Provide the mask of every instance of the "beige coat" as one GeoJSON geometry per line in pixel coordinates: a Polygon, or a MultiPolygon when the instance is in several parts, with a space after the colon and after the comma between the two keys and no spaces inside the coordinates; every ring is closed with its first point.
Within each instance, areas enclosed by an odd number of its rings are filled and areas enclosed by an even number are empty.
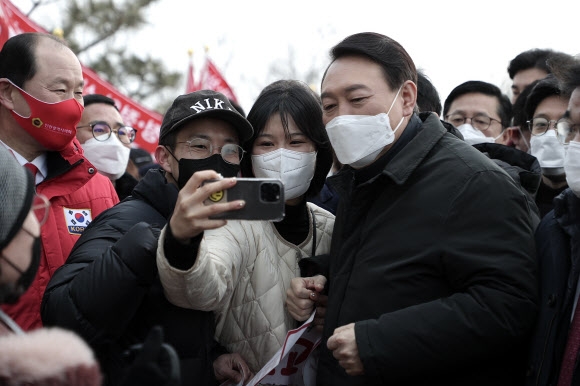
{"type": "MultiPolygon", "coordinates": [[[[216,312],[216,339],[231,352],[241,353],[253,372],[259,371],[281,347],[288,331],[297,326],[285,308],[286,292],[292,279],[300,274],[298,264],[299,260],[312,254],[313,231],[311,218],[310,231],[306,240],[298,247],[285,241],[279,234],[271,221],[230,221],[222,228],[205,232],[195,263],[191,269],[184,271],[171,267],[165,257],[163,248],[165,235],[164,228],[158,245],[157,263],[161,280],[168,300],[180,307],[216,312]]],[[[334,215],[309,203],[309,207],[316,218],[316,255],[328,253],[334,224],[334,215]]]]}

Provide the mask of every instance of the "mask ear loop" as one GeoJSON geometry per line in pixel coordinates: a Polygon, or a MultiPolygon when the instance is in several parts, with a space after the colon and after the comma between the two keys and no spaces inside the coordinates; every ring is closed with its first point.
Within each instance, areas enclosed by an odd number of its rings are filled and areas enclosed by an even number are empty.
{"type": "MultiPolygon", "coordinates": [[[[165,150],[178,162],[180,161],[175,157],[175,156],[171,150],[169,150],[169,146],[168,145],[164,145],[165,150]]],[[[176,184],[178,184],[177,180],[173,175],[173,173],[170,174],[170,175],[173,180],[176,184]]],[[[165,172],[166,177],[168,173],[169,172],[165,172]]]]}
{"type": "MultiPolygon", "coordinates": [[[[24,274],[24,271],[18,267],[18,266],[2,253],[0,253],[0,258],[2,259],[10,266],[16,271],[22,275],[24,274]]],[[[27,234],[34,239],[38,239],[40,236],[34,236],[30,231],[23,227],[21,227],[22,232],[23,231],[27,234]]]]}
{"type": "Polygon", "coordinates": [[[171,150],[169,150],[169,146],[166,145],[164,146],[165,148],[174,159],[178,162],[180,161],[175,157],[175,156],[171,150]]]}
{"type": "MultiPolygon", "coordinates": [[[[387,116],[389,116],[390,112],[392,109],[402,89],[403,85],[401,85],[401,86],[398,90],[394,99],[387,113],[387,116]]],[[[404,120],[404,116],[403,116],[396,127],[393,131],[393,134],[399,129],[404,120]]]]}
{"type": "Polygon", "coordinates": [[[404,120],[404,117],[402,117],[400,121],[396,127],[393,131],[393,134],[399,129],[404,120]]]}
{"type": "Polygon", "coordinates": [[[496,142],[498,138],[502,137],[504,135],[504,131],[502,131],[498,136],[494,137],[491,137],[494,139],[494,143],[496,142]]]}
{"type": "Polygon", "coordinates": [[[523,133],[523,132],[519,126],[517,128],[520,134],[520,138],[523,140],[527,147],[527,153],[530,153],[531,151],[531,147],[523,133]]]}
{"type": "Polygon", "coordinates": [[[398,97],[400,92],[402,89],[403,85],[401,85],[401,86],[398,90],[387,113],[387,115],[389,115],[398,97]]]}
{"type": "Polygon", "coordinates": [[[24,270],[23,272],[19,267],[3,254],[0,254],[0,258],[4,260],[7,264],[15,270],[21,275],[24,274],[24,270]]]}

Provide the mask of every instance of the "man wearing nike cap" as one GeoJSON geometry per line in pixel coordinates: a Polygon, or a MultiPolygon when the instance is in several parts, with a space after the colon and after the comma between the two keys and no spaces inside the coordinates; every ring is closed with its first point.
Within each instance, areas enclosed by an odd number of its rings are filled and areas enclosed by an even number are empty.
{"type": "MultiPolygon", "coordinates": [[[[211,385],[231,379],[237,382],[252,375],[240,354],[229,354],[214,341],[214,313],[182,308],[172,305],[165,297],[159,280],[155,257],[159,232],[174,211],[179,211],[178,197],[187,196],[179,191],[198,188],[187,183],[194,173],[203,174],[208,180],[223,177],[235,177],[238,173],[242,152],[239,143],[251,136],[253,131],[249,122],[235,110],[223,94],[207,89],[177,97],[164,116],[155,155],[161,169],[150,171],[142,178],[129,197],[115,207],[103,213],[81,237],[63,268],[58,271],[50,282],[43,300],[42,315],[45,324],[62,326],[74,330],[90,342],[101,362],[108,386],[118,384],[126,375],[127,367],[123,360],[123,352],[133,344],[143,342],[151,328],[157,325],[162,326],[166,343],[174,347],[180,359],[182,385],[200,384],[211,385]]],[[[232,210],[231,204],[217,204],[215,209],[232,210]]],[[[230,185],[232,178],[227,178],[213,185],[230,185]]]]}

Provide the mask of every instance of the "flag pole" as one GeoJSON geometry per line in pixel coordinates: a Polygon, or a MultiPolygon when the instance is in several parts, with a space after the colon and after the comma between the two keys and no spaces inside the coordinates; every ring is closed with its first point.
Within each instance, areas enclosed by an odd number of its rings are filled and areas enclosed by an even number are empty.
{"type": "Polygon", "coordinates": [[[198,90],[206,89],[207,87],[205,83],[206,83],[206,79],[205,78],[207,73],[208,59],[208,55],[209,47],[208,45],[204,45],[204,62],[203,66],[201,70],[200,76],[198,80],[197,87],[198,90]]]}
{"type": "Polygon", "coordinates": [[[193,92],[197,90],[194,80],[194,76],[193,57],[193,49],[189,48],[188,51],[189,60],[187,78],[186,84],[186,88],[185,93],[189,93],[193,92]]]}

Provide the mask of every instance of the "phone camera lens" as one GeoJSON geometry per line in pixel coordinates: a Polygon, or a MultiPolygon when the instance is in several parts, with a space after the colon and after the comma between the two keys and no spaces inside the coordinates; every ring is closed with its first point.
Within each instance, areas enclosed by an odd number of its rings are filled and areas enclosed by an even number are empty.
{"type": "Polygon", "coordinates": [[[278,184],[270,183],[265,183],[260,186],[261,199],[265,202],[275,202],[279,200],[280,198],[280,187],[278,184]]]}

